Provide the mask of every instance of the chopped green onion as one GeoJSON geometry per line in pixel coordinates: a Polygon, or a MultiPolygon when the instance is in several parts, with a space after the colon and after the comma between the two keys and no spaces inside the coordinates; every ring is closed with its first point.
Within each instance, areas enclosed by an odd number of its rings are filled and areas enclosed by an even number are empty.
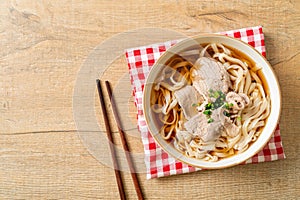
{"type": "Polygon", "coordinates": [[[208,103],[205,107],[205,110],[208,110],[212,108],[212,103],[208,103]]]}
{"type": "Polygon", "coordinates": [[[230,117],[231,114],[226,111],[224,111],[223,114],[228,117],[230,117]]]}
{"type": "Polygon", "coordinates": [[[215,110],[216,109],[222,106],[222,103],[220,102],[215,102],[214,105],[215,110]]]}
{"type": "Polygon", "coordinates": [[[215,121],[211,118],[209,118],[207,122],[209,123],[213,123],[211,122],[215,121]]]}
{"type": "Polygon", "coordinates": [[[221,95],[217,92],[219,91],[215,91],[213,95],[213,97],[217,98],[221,95]]]}
{"type": "MultiPolygon", "coordinates": [[[[206,105],[206,110],[211,109],[213,110],[218,108],[222,106],[224,104],[226,96],[223,92],[219,90],[217,91],[215,91],[211,89],[209,89],[210,94],[209,96],[214,98],[215,99],[214,102],[210,103],[206,105]]],[[[225,107],[228,109],[229,109],[229,106],[225,107]]]]}
{"type": "Polygon", "coordinates": [[[243,117],[239,116],[238,115],[237,120],[242,120],[242,118],[243,117]]]}
{"type": "Polygon", "coordinates": [[[233,107],[233,103],[227,104],[229,103],[225,102],[223,107],[227,109],[228,110],[232,108],[233,107]]]}
{"type": "Polygon", "coordinates": [[[225,102],[223,106],[224,108],[229,109],[229,106],[227,102],[225,102]]]}
{"type": "Polygon", "coordinates": [[[211,115],[213,113],[209,110],[206,110],[202,113],[206,115],[211,115]]]}

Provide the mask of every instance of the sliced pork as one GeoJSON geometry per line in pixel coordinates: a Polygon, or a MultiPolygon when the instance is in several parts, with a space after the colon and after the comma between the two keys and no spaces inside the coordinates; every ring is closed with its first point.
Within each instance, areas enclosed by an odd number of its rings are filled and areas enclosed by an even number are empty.
{"type": "Polygon", "coordinates": [[[203,101],[203,99],[199,93],[193,86],[188,85],[174,92],[174,95],[178,103],[181,107],[183,111],[183,113],[186,119],[188,120],[194,116],[198,113],[196,106],[193,106],[193,104],[198,104],[198,103],[203,101]]]}
{"type": "Polygon", "coordinates": [[[228,73],[221,63],[211,58],[203,57],[201,57],[195,62],[194,67],[191,71],[191,76],[193,83],[193,85],[198,91],[200,93],[207,97],[209,95],[208,92],[210,90],[218,91],[222,91],[223,93],[227,93],[229,88],[231,84],[228,73]]]}
{"type": "MultiPolygon", "coordinates": [[[[222,115],[218,115],[220,116],[220,120],[225,130],[227,135],[230,137],[236,137],[234,136],[238,135],[239,131],[240,131],[240,127],[239,127],[233,123],[231,119],[223,114],[224,115],[220,114],[222,115]]],[[[228,112],[225,110],[227,109],[221,108],[220,108],[220,113],[228,112]]]]}
{"type": "Polygon", "coordinates": [[[202,113],[199,113],[186,122],[184,124],[185,129],[190,133],[191,133],[195,136],[199,136],[204,142],[214,141],[220,137],[223,133],[225,133],[230,137],[234,137],[239,133],[240,129],[240,127],[236,126],[231,120],[230,118],[224,115],[224,111],[227,111],[223,108],[221,107],[213,111],[211,116],[212,122],[208,123],[208,120],[207,116],[202,113]]]}
{"type": "Polygon", "coordinates": [[[199,113],[192,118],[184,124],[185,129],[189,132],[193,134],[195,136],[199,136],[204,142],[213,141],[220,137],[220,136],[224,131],[223,123],[221,121],[221,117],[219,116],[224,114],[220,113],[220,109],[216,109],[212,114],[211,118],[213,119],[211,123],[208,123],[208,118],[203,113],[199,113]]]}

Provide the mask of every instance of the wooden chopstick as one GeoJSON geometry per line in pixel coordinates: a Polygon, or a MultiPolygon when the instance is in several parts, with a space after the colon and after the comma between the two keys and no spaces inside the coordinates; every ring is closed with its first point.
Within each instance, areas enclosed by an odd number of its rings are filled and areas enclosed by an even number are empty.
{"type": "Polygon", "coordinates": [[[121,123],[117,110],[116,104],[113,97],[112,92],[109,81],[105,81],[106,86],[110,101],[111,101],[112,108],[115,120],[117,124],[118,129],[120,136],[123,148],[125,152],[126,157],[131,174],[132,179],[134,184],[135,189],[139,200],[144,200],[141,188],[137,176],[130,153],[125,135],[125,134],[121,127],[121,123]]]}
{"type": "Polygon", "coordinates": [[[115,145],[113,141],[112,134],[108,118],[107,111],[105,106],[105,102],[103,96],[102,88],[101,87],[100,81],[98,78],[96,81],[97,85],[100,102],[104,119],[106,129],[108,138],[109,140],[109,147],[111,152],[114,168],[115,176],[117,181],[118,187],[119,192],[121,200],[126,200],[126,198],[123,184],[122,180],[121,175],[116,157],[115,147],[114,147],[115,145]]]}

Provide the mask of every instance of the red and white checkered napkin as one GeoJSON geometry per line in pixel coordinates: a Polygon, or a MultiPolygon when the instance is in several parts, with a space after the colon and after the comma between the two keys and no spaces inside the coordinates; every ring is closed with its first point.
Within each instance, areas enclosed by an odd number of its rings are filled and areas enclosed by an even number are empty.
{"type": "MultiPolygon", "coordinates": [[[[161,149],[158,144],[156,144],[147,127],[143,113],[142,105],[143,89],[147,76],[151,68],[163,52],[179,41],[168,41],[168,42],[146,46],[128,49],[126,51],[126,56],[129,68],[129,72],[131,77],[131,82],[133,90],[133,94],[135,99],[135,104],[137,108],[137,113],[138,127],[141,133],[142,141],[144,146],[145,156],[145,160],[147,171],[147,179],[172,175],[196,171],[202,169],[189,166],[174,159],[161,149]]],[[[279,124],[269,142],[262,151],[242,164],[265,162],[266,161],[272,161],[285,158],[285,157],[281,141],[279,124]]],[[[254,47],[265,57],[265,50],[264,37],[261,26],[251,27],[219,33],[225,35],[226,35],[240,39],[245,42],[246,42],[254,47]]]]}

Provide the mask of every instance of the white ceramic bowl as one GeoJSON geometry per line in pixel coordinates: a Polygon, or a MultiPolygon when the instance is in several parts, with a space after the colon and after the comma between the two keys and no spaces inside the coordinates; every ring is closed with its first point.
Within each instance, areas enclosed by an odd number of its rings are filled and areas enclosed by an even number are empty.
{"type": "Polygon", "coordinates": [[[244,42],[227,36],[212,34],[201,35],[183,40],[166,51],[159,59],[152,68],[147,78],[144,90],[143,101],[143,108],[146,121],[149,129],[156,142],[158,143],[163,150],[176,159],[189,165],[202,168],[211,169],[223,168],[233,166],[242,163],[256,154],[266,145],[275,129],[279,120],[281,107],[281,96],[278,81],[268,61],[256,50],[251,46],[244,42]],[[163,64],[175,54],[173,53],[181,52],[195,45],[209,43],[214,43],[220,43],[238,50],[248,56],[251,60],[256,62],[260,66],[262,67],[262,72],[266,80],[271,100],[271,111],[263,131],[256,141],[244,152],[216,162],[209,162],[187,157],[182,154],[160,136],[159,131],[159,126],[155,123],[154,114],[150,107],[150,97],[153,84],[165,65],[163,64]]]}

